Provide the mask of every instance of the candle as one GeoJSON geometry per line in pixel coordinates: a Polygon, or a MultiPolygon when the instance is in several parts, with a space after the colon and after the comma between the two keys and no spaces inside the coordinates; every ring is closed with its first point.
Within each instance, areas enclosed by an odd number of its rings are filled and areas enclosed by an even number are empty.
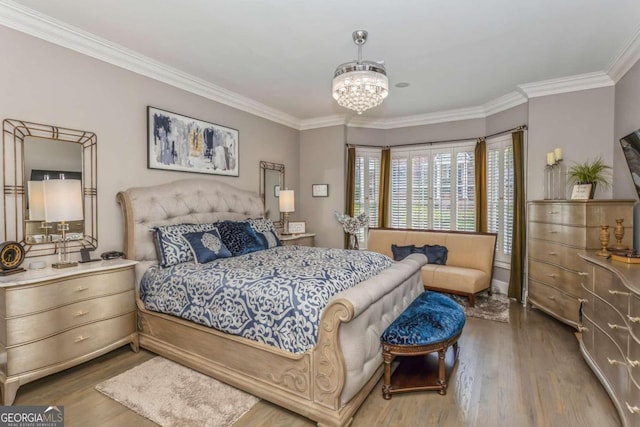
{"type": "Polygon", "coordinates": [[[563,158],[562,148],[555,148],[554,151],[555,160],[562,160],[563,158]]]}
{"type": "Polygon", "coordinates": [[[554,152],[548,152],[547,155],[547,165],[554,165],[555,163],[555,156],[554,152]]]}

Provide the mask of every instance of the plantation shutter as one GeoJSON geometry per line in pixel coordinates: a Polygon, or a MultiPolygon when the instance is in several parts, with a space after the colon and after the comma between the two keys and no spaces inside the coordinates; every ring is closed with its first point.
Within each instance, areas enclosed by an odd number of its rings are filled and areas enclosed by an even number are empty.
{"type": "Polygon", "coordinates": [[[407,212],[408,202],[407,196],[408,192],[407,186],[408,184],[408,155],[405,153],[398,156],[392,156],[391,165],[391,218],[390,225],[394,228],[408,228],[407,212]]]}
{"type": "Polygon", "coordinates": [[[487,190],[488,212],[488,231],[499,234],[496,245],[496,262],[504,264],[510,264],[513,233],[514,189],[514,167],[511,135],[509,134],[487,140],[487,190]]]}
{"type": "Polygon", "coordinates": [[[416,153],[411,156],[411,172],[412,176],[411,195],[411,228],[418,229],[429,229],[429,199],[430,195],[429,162],[430,158],[428,153],[416,153]]]}
{"type": "Polygon", "coordinates": [[[475,231],[475,177],[474,150],[470,148],[465,150],[457,150],[456,157],[456,230],[465,231],[475,231]]]}
{"type": "Polygon", "coordinates": [[[452,193],[451,166],[452,154],[449,152],[435,154],[433,158],[433,223],[432,228],[438,230],[451,230],[451,225],[452,193]]]}

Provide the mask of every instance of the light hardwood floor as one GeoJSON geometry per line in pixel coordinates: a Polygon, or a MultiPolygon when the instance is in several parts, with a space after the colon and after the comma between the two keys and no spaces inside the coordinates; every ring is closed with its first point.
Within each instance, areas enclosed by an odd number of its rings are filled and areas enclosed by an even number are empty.
{"type": "MultiPolygon", "coordinates": [[[[356,414],[352,426],[357,427],[384,426],[594,426],[603,427],[620,425],[616,411],[604,389],[581,357],[573,329],[536,310],[526,309],[512,302],[510,324],[468,318],[460,343],[461,351],[459,363],[452,375],[447,395],[442,397],[436,392],[417,392],[395,395],[387,402],[382,397],[379,383],[356,414]]],[[[135,355],[127,346],[92,361],[21,387],[15,405],[42,404],[65,405],[65,426],[156,426],[154,424],[94,390],[93,386],[155,356],[144,350],[135,355]]],[[[315,425],[309,420],[265,402],[261,401],[239,420],[233,427],[278,426],[296,427],[315,425]]]]}

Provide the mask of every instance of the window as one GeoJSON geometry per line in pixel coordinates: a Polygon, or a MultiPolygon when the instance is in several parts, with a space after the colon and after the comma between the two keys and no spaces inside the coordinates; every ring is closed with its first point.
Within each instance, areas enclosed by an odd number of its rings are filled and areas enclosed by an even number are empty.
{"type": "MultiPolygon", "coordinates": [[[[356,148],[356,153],[354,205],[354,216],[366,211],[369,216],[369,226],[377,227],[378,223],[379,201],[380,175],[380,165],[381,153],[379,149],[373,150],[356,148]]],[[[361,229],[357,234],[360,248],[366,248],[366,229],[361,229]]]]}
{"type": "Polygon", "coordinates": [[[475,231],[475,195],[474,142],[454,145],[392,150],[391,169],[391,212],[390,221],[391,227],[399,228],[475,231]]]}
{"type": "Polygon", "coordinates": [[[514,169],[512,139],[511,134],[486,140],[487,156],[487,197],[488,213],[487,217],[488,231],[498,233],[496,252],[496,264],[506,267],[510,265],[513,230],[514,192],[514,169]]]}

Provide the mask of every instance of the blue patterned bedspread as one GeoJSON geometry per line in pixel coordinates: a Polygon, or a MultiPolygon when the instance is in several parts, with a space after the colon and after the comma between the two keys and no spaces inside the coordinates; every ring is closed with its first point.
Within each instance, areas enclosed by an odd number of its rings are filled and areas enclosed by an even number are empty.
{"type": "Polygon", "coordinates": [[[143,276],[140,287],[141,298],[147,309],[176,316],[232,334],[280,348],[295,353],[302,353],[316,345],[320,315],[332,296],[375,275],[393,264],[391,259],[381,254],[363,251],[293,246],[281,246],[236,257],[220,259],[204,264],[189,262],[165,268],[153,266],[143,276]]]}

